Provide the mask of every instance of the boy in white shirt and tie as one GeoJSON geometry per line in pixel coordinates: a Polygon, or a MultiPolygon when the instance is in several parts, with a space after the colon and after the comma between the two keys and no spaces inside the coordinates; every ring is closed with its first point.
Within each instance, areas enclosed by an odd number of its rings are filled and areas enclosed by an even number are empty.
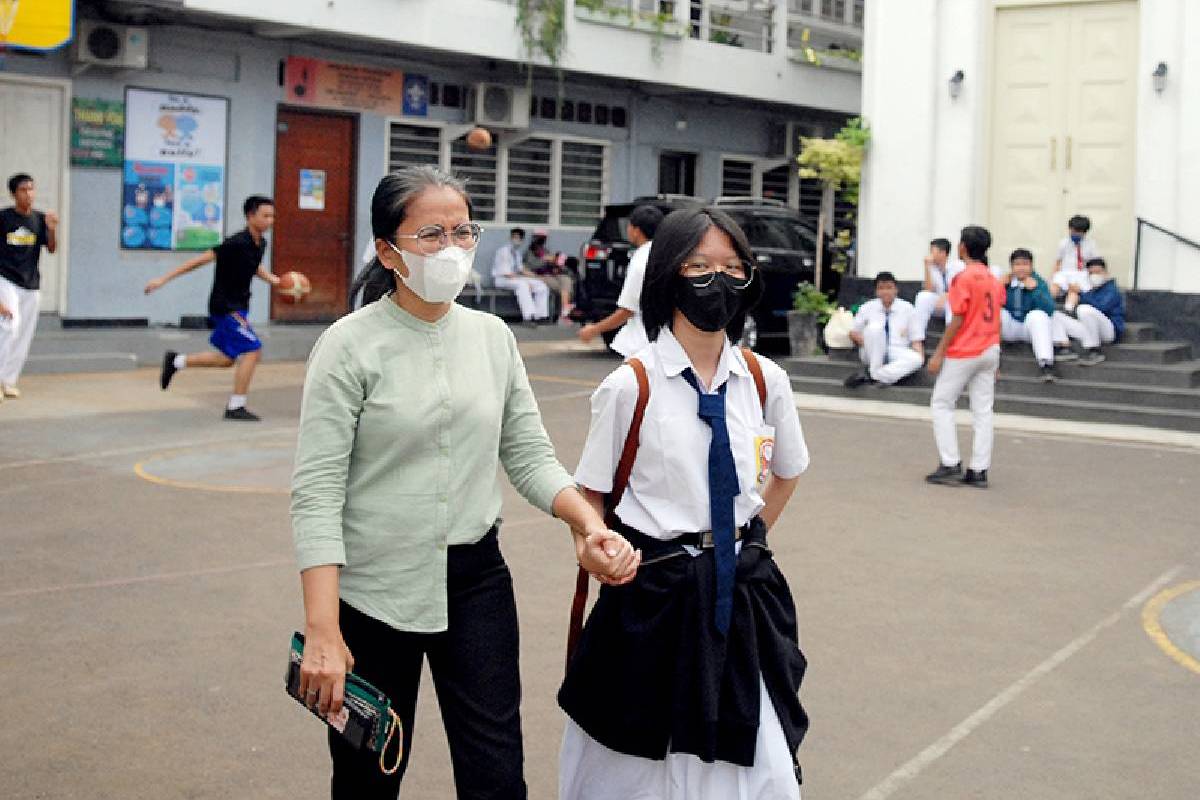
{"type": "Polygon", "coordinates": [[[892,385],[918,370],[923,364],[923,343],[910,342],[909,333],[915,310],[912,304],[898,297],[898,288],[894,275],[887,271],[878,273],[875,279],[876,299],[864,303],[857,312],[850,337],[859,348],[860,358],[867,369],[846,379],[845,386],[852,388],[869,383],[892,385]]]}

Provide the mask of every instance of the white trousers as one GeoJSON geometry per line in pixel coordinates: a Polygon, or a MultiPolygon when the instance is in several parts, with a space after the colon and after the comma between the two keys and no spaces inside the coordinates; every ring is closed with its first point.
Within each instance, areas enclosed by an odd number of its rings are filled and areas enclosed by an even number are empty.
{"type": "Polygon", "coordinates": [[[549,288],[546,283],[538,279],[524,276],[495,277],[495,285],[499,288],[512,290],[516,296],[523,320],[542,319],[549,317],[549,288]]]}
{"type": "Polygon", "coordinates": [[[0,276],[0,300],[12,313],[11,319],[0,319],[0,385],[16,386],[26,360],[38,321],[40,292],[19,287],[0,276]]]}
{"type": "Polygon", "coordinates": [[[910,339],[914,342],[921,342],[925,341],[927,325],[929,321],[937,311],[936,305],[939,298],[945,298],[943,304],[944,321],[949,322],[951,318],[951,314],[948,297],[931,291],[923,290],[916,297],[914,303],[915,312],[910,323],[910,339]]]}
{"type": "Polygon", "coordinates": [[[868,367],[870,376],[880,383],[891,385],[918,370],[923,365],[923,358],[909,347],[897,346],[888,346],[884,326],[880,323],[871,323],[863,331],[863,345],[859,350],[860,359],[868,367]],[[887,355],[887,363],[883,363],[885,351],[887,355]]]}
{"type": "Polygon", "coordinates": [[[1112,321],[1102,312],[1093,306],[1082,304],[1076,308],[1077,319],[1060,312],[1055,312],[1055,321],[1070,338],[1079,340],[1082,347],[1086,349],[1097,349],[1102,344],[1110,344],[1115,341],[1116,333],[1112,321]]]}
{"type": "MultiPolygon", "coordinates": [[[[1012,316],[1006,308],[1002,312],[1002,320],[1001,337],[1006,342],[1024,342],[1031,343],[1034,355],[1039,365],[1053,364],[1054,356],[1055,326],[1047,313],[1039,309],[1032,310],[1027,313],[1023,321],[1017,322],[1012,316]]],[[[1065,334],[1057,341],[1066,342],[1065,334]]]]}
{"type": "Polygon", "coordinates": [[[968,392],[974,435],[972,455],[969,468],[975,470],[987,470],[990,465],[993,443],[993,410],[996,373],[999,366],[1000,348],[995,346],[974,358],[963,359],[945,358],[935,384],[931,399],[934,434],[942,465],[953,466],[960,463],[960,457],[954,415],[957,399],[965,388],[968,392]]]}

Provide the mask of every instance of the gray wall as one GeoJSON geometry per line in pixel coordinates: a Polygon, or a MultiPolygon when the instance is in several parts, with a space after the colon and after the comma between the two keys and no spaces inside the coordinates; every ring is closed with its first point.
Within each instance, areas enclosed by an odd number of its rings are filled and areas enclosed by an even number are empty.
{"type": "MultiPolygon", "coordinates": [[[[276,110],[283,94],[278,84],[278,62],[289,55],[304,55],[356,63],[378,64],[426,74],[433,80],[463,83],[488,79],[511,82],[516,78],[512,65],[502,65],[498,73],[467,66],[461,72],[410,60],[389,60],[370,55],[180,26],[151,27],[151,69],[144,71],[89,70],[73,78],[73,96],[121,100],[127,86],[221,95],[230,99],[226,234],[241,228],[240,203],[247,194],[273,191],[276,110]]],[[[664,148],[698,153],[697,193],[712,197],[720,192],[720,154],[762,155],[766,153],[769,120],[779,115],[751,104],[694,97],[654,97],[640,91],[569,78],[563,83],[564,96],[623,105],[629,110],[629,129],[535,120],[533,129],[611,140],[609,198],[614,203],[657,192],[658,155],[664,148]],[[678,119],[687,119],[686,130],[676,128],[678,119]]],[[[141,290],[147,280],[182,263],[190,255],[122,250],[119,246],[120,169],[70,169],[71,259],[67,266],[68,296],[66,316],[74,318],[148,317],[152,323],[176,324],[182,314],[204,314],[212,268],[203,268],[146,298],[141,290]]],[[[370,197],[386,166],[386,120],[377,115],[360,114],[354,263],[370,238],[370,197]]],[[[71,63],[65,50],[43,57],[9,53],[8,72],[64,78],[71,76],[71,63]]],[[[480,273],[489,277],[493,251],[507,240],[508,223],[488,224],[475,264],[480,273]]],[[[563,228],[550,230],[550,248],[576,255],[591,232],[563,228]]],[[[266,286],[256,286],[250,316],[258,323],[269,315],[266,286]]],[[[460,110],[430,108],[431,118],[461,123],[465,116],[460,110]]],[[[557,81],[535,83],[535,94],[553,96],[560,90],[557,81]]],[[[802,109],[788,113],[789,118],[804,117],[802,109]]]]}

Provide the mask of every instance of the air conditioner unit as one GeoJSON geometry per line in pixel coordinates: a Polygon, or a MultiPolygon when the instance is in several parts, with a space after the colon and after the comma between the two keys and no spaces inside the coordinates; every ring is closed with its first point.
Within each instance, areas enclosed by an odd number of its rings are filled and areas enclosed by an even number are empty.
{"type": "Polygon", "coordinates": [[[472,121],[481,126],[500,128],[520,129],[529,127],[530,109],[530,93],[526,87],[517,87],[497,84],[479,83],[472,87],[470,105],[473,115],[472,121]]]}
{"type": "Polygon", "coordinates": [[[79,24],[79,34],[76,40],[75,59],[77,63],[128,69],[146,69],[148,65],[148,30],[142,27],[124,26],[89,20],[81,20],[79,24]]]}

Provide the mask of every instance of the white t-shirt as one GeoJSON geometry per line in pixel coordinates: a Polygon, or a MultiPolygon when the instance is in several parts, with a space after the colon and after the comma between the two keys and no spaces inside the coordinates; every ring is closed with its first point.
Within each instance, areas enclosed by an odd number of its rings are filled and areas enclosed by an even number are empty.
{"type": "Polygon", "coordinates": [[[1086,276],[1086,264],[1088,260],[1097,257],[1097,250],[1093,240],[1086,236],[1082,238],[1078,246],[1067,236],[1058,244],[1056,259],[1060,264],[1060,270],[1082,270],[1086,276]],[[1078,262],[1082,257],[1082,265],[1078,262]]]}
{"type": "MultiPolygon", "coordinates": [[[[623,522],[658,540],[711,529],[708,483],[708,455],[712,429],[698,416],[698,394],[681,374],[692,363],[669,329],[664,327],[655,341],[638,354],[649,375],[650,396],[641,428],[640,444],[629,483],[615,512],[623,522]]],[[[787,372],[768,359],[758,356],[768,392],[765,415],[760,408],[756,385],[741,352],[726,341],[713,383],[716,387],[726,383],[726,419],[741,492],[735,500],[735,524],[742,526],[763,509],[762,492],[770,473],[785,479],[799,476],[809,465],[809,457],[787,372]]],[[[609,493],[639,394],[634,370],[626,365],[612,372],[593,393],[590,429],[575,476],[578,484],[598,492],[609,493]]]]}
{"type": "Polygon", "coordinates": [[[876,298],[861,305],[855,316],[852,328],[855,332],[862,333],[869,324],[876,323],[881,326],[887,325],[889,347],[910,347],[909,331],[914,308],[911,303],[901,298],[896,298],[889,309],[885,309],[882,300],[876,298]]]}
{"type": "Polygon", "coordinates": [[[625,323],[614,338],[612,348],[626,358],[631,357],[647,346],[649,342],[640,311],[640,300],[645,278],[645,273],[652,242],[647,242],[635,249],[629,260],[623,285],[617,303],[618,307],[631,311],[635,315],[625,323]]]}

